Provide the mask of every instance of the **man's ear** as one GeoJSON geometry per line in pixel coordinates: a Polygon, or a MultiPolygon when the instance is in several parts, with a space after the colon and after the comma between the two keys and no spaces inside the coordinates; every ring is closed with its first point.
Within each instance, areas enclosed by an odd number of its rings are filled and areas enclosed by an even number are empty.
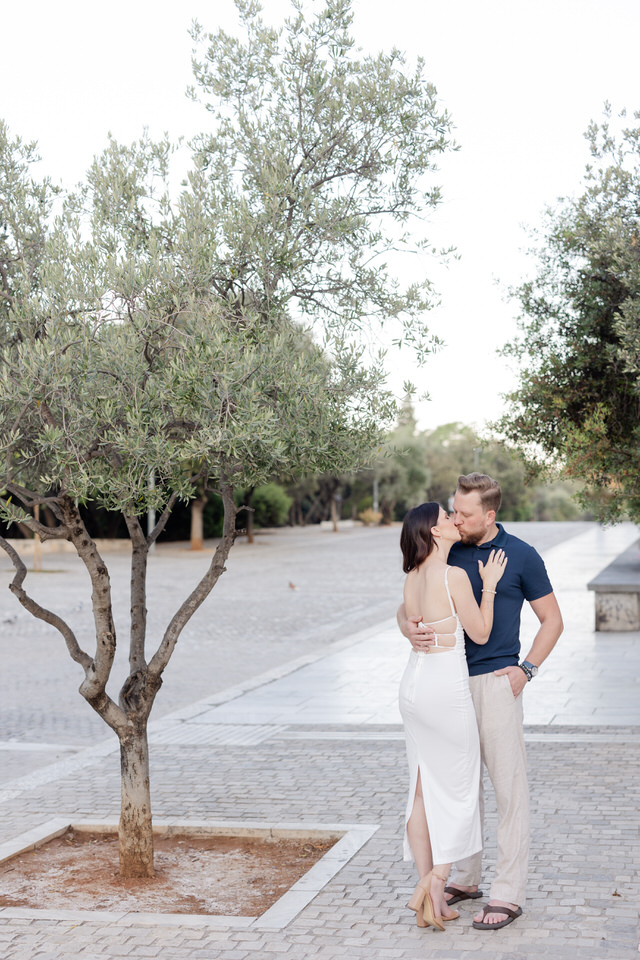
{"type": "Polygon", "coordinates": [[[495,523],[496,514],[496,510],[488,510],[485,516],[486,517],[487,529],[495,523]]]}

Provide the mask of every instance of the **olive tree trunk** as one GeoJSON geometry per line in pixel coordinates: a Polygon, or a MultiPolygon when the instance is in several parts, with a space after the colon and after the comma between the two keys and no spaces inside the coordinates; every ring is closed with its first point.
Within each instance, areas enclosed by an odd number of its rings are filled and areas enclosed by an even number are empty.
{"type": "Polygon", "coordinates": [[[119,825],[119,850],[120,876],[130,878],[153,877],[154,873],[153,854],[154,856],[150,788],[149,755],[146,725],[137,728],[129,735],[120,739],[121,776],[121,811],[119,825]]]}

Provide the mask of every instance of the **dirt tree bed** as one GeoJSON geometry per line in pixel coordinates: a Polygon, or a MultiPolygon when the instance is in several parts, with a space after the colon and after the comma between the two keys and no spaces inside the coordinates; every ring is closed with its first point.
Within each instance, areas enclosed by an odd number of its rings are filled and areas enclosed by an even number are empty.
{"type": "Polygon", "coordinates": [[[156,876],[152,879],[121,879],[118,874],[118,841],[115,835],[74,832],[71,828],[66,834],[0,865],[0,906],[45,909],[90,910],[243,916],[259,916],[277,901],[333,844],[336,840],[266,838],[223,836],[193,838],[181,836],[159,837],[154,839],[156,876]]]}

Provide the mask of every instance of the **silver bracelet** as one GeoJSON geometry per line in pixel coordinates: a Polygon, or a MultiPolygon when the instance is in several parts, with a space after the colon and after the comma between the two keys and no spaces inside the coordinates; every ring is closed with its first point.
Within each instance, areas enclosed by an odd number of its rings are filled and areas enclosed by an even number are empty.
{"type": "Polygon", "coordinates": [[[482,592],[483,593],[487,593],[496,594],[496,590],[483,589],[482,592]]]}

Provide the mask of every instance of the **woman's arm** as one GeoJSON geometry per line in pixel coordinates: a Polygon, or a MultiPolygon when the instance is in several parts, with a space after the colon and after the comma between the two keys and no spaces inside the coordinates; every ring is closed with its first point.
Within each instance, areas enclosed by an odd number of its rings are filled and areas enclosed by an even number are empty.
{"type": "Polygon", "coordinates": [[[494,601],[497,585],[503,574],[507,561],[503,551],[492,551],[484,567],[479,561],[480,574],[483,581],[483,591],[480,606],[476,602],[469,578],[464,570],[453,566],[449,571],[449,584],[458,615],[467,635],[477,644],[484,645],[488,640],[493,624],[494,601]]]}

